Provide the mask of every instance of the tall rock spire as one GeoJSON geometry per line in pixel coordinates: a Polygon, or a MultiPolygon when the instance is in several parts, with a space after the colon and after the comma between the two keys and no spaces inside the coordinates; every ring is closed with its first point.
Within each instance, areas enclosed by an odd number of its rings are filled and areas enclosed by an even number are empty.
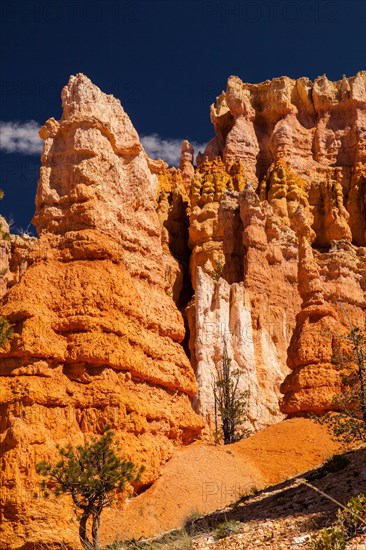
{"type": "Polygon", "coordinates": [[[0,548],[39,540],[52,541],[66,529],[65,503],[47,504],[41,509],[32,496],[39,482],[34,467],[41,459],[57,457],[56,444],[80,443],[101,432],[107,423],[116,431],[116,436],[127,457],[146,466],[142,483],[150,483],[159,476],[160,465],[171,457],[174,445],[190,443],[202,429],[202,421],[192,410],[189,398],[197,391],[194,374],[181,343],[185,334],[182,316],[169,295],[164,277],[160,222],[155,207],[158,179],[149,169],[149,160],[129,119],[118,100],[101,92],[86,76],[80,74],[72,78],[62,92],[63,114],[60,121],[49,119],[39,134],[45,140],[34,221],[40,236],[33,247],[30,264],[18,284],[10,290],[1,312],[14,324],[15,334],[10,343],[0,352],[2,383],[0,398],[5,435],[0,446],[2,486],[0,508],[14,510],[14,517],[23,516],[20,523],[6,515],[0,531],[0,548]]]}

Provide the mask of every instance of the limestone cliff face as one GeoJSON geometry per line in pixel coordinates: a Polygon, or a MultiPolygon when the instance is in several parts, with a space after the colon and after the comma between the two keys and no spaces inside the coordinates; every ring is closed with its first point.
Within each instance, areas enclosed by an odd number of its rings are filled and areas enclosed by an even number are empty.
{"type": "Polygon", "coordinates": [[[194,373],[181,344],[185,334],[183,320],[168,291],[170,287],[164,277],[164,251],[161,241],[161,223],[155,207],[159,180],[149,167],[149,160],[128,117],[117,100],[104,94],[82,74],[71,78],[62,93],[63,113],[61,121],[50,119],[41,130],[44,146],[34,221],[39,235],[30,245],[25,268],[19,274],[19,282],[8,291],[0,312],[14,324],[15,335],[0,353],[1,402],[1,513],[0,548],[28,548],[32,542],[71,541],[75,530],[67,527],[70,514],[63,514],[64,502],[41,505],[32,497],[38,483],[34,465],[43,458],[50,459],[57,456],[55,444],[80,443],[99,433],[107,423],[116,431],[118,441],[128,457],[138,464],[145,463],[146,469],[141,482],[147,485],[156,479],[161,465],[171,457],[174,445],[189,443],[200,433],[203,423],[193,411],[189,399],[197,392],[194,373]]]}
{"type": "Polygon", "coordinates": [[[226,89],[211,108],[211,118],[217,133],[197,159],[198,167],[192,181],[191,193],[190,244],[192,248],[191,270],[195,296],[190,308],[192,355],[198,382],[197,406],[200,411],[212,418],[213,405],[210,390],[225,338],[234,364],[242,370],[242,388],[250,389],[249,416],[255,428],[279,420],[283,414],[300,414],[331,409],[331,399],[340,386],[339,378],[331,364],[333,335],[347,330],[349,321],[364,327],[365,317],[365,249],[366,73],[361,72],[352,78],[330,83],[324,75],[312,82],[304,78],[295,81],[285,77],[255,85],[243,83],[238,77],[230,77],[226,89]]]}

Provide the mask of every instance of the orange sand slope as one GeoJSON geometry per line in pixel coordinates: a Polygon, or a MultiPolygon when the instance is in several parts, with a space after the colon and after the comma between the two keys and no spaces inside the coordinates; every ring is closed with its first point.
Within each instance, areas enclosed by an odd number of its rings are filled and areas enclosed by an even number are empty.
{"type": "Polygon", "coordinates": [[[223,507],[254,488],[261,489],[289,478],[319,465],[328,457],[341,450],[341,446],[333,441],[325,428],[308,419],[294,418],[268,427],[249,438],[232,445],[220,447],[200,442],[196,442],[188,447],[177,450],[174,456],[163,468],[162,475],[147,491],[131,501],[124,510],[109,510],[105,512],[102,522],[102,537],[105,542],[111,542],[118,537],[122,539],[148,537],[181,526],[190,514],[204,514],[223,507]]]}

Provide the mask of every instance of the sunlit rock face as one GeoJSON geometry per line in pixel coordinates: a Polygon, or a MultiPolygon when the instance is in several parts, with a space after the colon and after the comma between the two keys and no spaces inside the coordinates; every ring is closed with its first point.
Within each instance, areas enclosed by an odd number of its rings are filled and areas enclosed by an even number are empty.
{"type": "MultiPolygon", "coordinates": [[[[24,262],[15,262],[19,247],[13,246],[12,260],[2,255],[1,268],[11,267],[19,279],[7,292],[0,312],[14,325],[14,336],[1,352],[0,366],[1,384],[1,509],[0,548],[28,548],[31,543],[75,540],[75,531],[68,523],[72,513],[63,500],[42,505],[32,496],[39,486],[34,464],[43,459],[53,459],[57,456],[56,444],[80,444],[101,432],[108,423],[115,431],[117,440],[127,457],[147,467],[140,482],[148,485],[158,477],[161,465],[171,457],[174,446],[189,443],[200,433],[203,423],[193,410],[189,399],[196,393],[196,381],[189,361],[180,343],[185,335],[183,319],[168,291],[168,283],[165,279],[161,221],[156,211],[158,177],[149,167],[149,160],[129,119],[118,100],[103,93],[83,75],[72,77],[62,93],[63,113],[61,120],[49,119],[39,134],[45,140],[34,221],[40,238],[31,240],[24,262]]],[[[159,163],[152,163],[152,170],[158,171],[159,163]]]]}
{"type": "Polygon", "coordinates": [[[268,202],[261,201],[251,185],[247,184],[243,192],[227,191],[218,205],[216,239],[205,241],[205,264],[198,266],[194,247],[190,264],[195,271],[195,296],[189,309],[191,329],[191,350],[197,377],[198,391],[195,401],[198,410],[212,422],[214,410],[212,390],[217,370],[222,358],[224,343],[232,362],[232,368],[241,372],[239,387],[242,391],[249,390],[248,413],[250,427],[257,429],[284,418],[279,408],[280,385],[290,371],[287,365],[287,351],[301,302],[297,287],[298,246],[295,233],[276,216],[268,202]]]}
{"type": "Polygon", "coordinates": [[[257,428],[280,419],[286,414],[304,414],[331,408],[332,395],[339,390],[340,380],[331,363],[333,335],[348,331],[349,322],[364,326],[365,292],[365,264],[366,102],[366,72],[360,72],[354,77],[331,83],[324,75],[313,82],[305,78],[294,80],[284,77],[258,84],[246,84],[236,77],[230,77],[226,89],[210,109],[216,135],[197,158],[198,166],[192,179],[190,224],[191,276],[195,294],[189,309],[191,329],[191,361],[196,370],[198,391],[195,402],[198,409],[212,421],[213,414],[212,386],[225,341],[234,366],[242,371],[241,388],[250,390],[249,415],[252,426],[257,428]]]}
{"type": "Polygon", "coordinates": [[[11,254],[11,239],[9,231],[9,226],[5,219],[0,215],[0,299],[4,296],[7,290],[7,284],[9,276],[9,265],[11,254]]]}
{"type": "MultiPolygon", "coordinates": [[[[331,361],[335,335],[347,332],[350,323],[364,327],[366,276],[366,72],[331,83],[324,75],[314,81],[282,77],[259,84],[247,84],[232,76],[210,111],[216,135],[197,156],[188,140],[183,142],[179,169],[148,157],[131,122],[118,100],[103,93],[83,75],[73,76],[62,92],[63,114],[60,121],[50,118],[41,130],[44,146],[34,220],[39,238],[7,236],[0,240],[0,314],[11,321],[15,334],[0,352],[1,460],[1,506],[0,549],[33,548],[32,544],[63,541],[75,546],[75,526],[67,523],[72,513],[65,500],[41,505],[32,495],[39,485],[34,466],[41,458],[55,459],[56,444],[81,443],[100,433],[106,424],[111,425],[127,457],[146,466],[142,484],[152,483],[176,447],[193,441],[205,426],[214,429],[213,387],[225,345],[234,370],[240,371],[239,390],[249,390],[247,429],[258,429],[292,415],[329,410],[341,383],[331,361]]],[[[4,234],[9,235],[6,223],[0,220],[4,234]]]]}

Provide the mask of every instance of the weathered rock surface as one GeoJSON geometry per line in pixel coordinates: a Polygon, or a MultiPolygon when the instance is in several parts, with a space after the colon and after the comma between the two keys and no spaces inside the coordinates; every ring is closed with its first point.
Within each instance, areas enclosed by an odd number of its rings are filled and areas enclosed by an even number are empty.
{"type": "Polygon", "coordinates": [[[229,77],[227,88],[210,111],[216,134],[194,164],[193,146],[183,141],[180,168],[169,168],[165,162],[148,158],[130,121],[117,99],[104,94],[83,75],[72,77],[62,93],[63,113],[60,122],[50,118],[40,132],[45,142],[34,219],[39,239],[14,238],[0,241],[0,269],[9,270],[0,282],[0,292],[4,297],[0,313],[14,323],[15,335],[0,354],[1,389],[2,517],[0,548],[23,548],[35,541],[71,541],[73,537],[60,520],[64,502],[51,509],[31,498],[37,481],[33,465],[41,458],[55,457],[55,443],[82,443],[110,423],[130,458],[147,466],[142,482],[148,484],[157,478],[161,465],[171,457],[174,446],[192,441],[204,425],[189,403],[212,425],[213,421],[213,384],[225,343],[234,368],[241,370],[240,389],[249,390],[248,427],[258,429],[281,420],[286,415],[300,415],[332,409],[332,396],[340,389],[340,379],[331,361],[334,336],[348,331],[350,322],[364,327],[366,302],[366,72],[360,72],[354,77],[330,83],[324,75],[314,81],[282,77],[259,84],[246,84],[236,77],[229,77]]]}
{"type": "Polygon", "coordinates": [[[192,179],[190,224],[191,274],[195,295],[189,309],[191,332],[191,361],[196,371],[198,391],[195,401],[197,408],[212,421],[213,411],[212,386],[225,338],[234,366],[242,370],[242,389],[250,389],[249,416],[253,425],[259,427],[280,420],[282,414],[300,414],[330,409],[332,397],[340,388],[340,380],[331,363],[332,336],[349,330],[349,321],[363,327],[365,322],[365,248],[366,72],[360,72],[354,77],[333,83],[324,76],[312,82],[305,78],[294,80],[284,77],[258,84],[246,84],[236,77],[230,77],[226,89],[210,109],[216,135],[208,144],[192,179]],[[280,406],[281,391],[286,394],[280,406]]]}
{"type": "Polygon", "coordinates": [[[32,543],[74,540],[74,529],[67,529],[68,514],[63,514],[64,502],[40,506],[33,494],[37,487],[36,462],[57,456],[55,444],[80,443],[99,433],[107,423],[116,431],[118,442],[131,460],[147,466],[140,483],[149,484],[158,477],[161,465],[171,457],[174,445],[190,443],[199,433],[203,424],[191,407],[189,399],[197,391],[194,374],[181,344],[185,334],[183,319],[168,292],[169,286],[164,277],[164,252],[161,242],[161,223],[155,209],[159,178],[149,169],[149,160],[128,117],[117,100],[104,94],[83,75],[72,77],[62,93],[63,115],[60,121],[48,120],[40,133],[45,141],[34,221],[39,235],[28,251],[28,263],[7,295],[1,310],[14,326],[15,334],[0,354],[1,454],[1,513],[0,548],[30,548],[32,543]]]}
{"type": "Polygon", "coordinates": [[[11,253],[11,247],[10,238],[9,227],[5,219],[0,215],[0,298],[3,297],[7,290],[7,285],[9,270],[9,264],[11,253]]]}
{"type": "MultiPolygon", "coordinates": [[[[206,204],[201,213],[210,208],[218,213],[216,217],[211,218],[216,232],[212,240],[208,238],[201,246],[204,250],[204,264],[199,244],[193,248],[191,266],[197,275],[193,279],[196,291],[194,300],[190,307],[191,342],[192,362],[196,370],[198,391],[195,401],[197,407],[212,423],[214,407],[212,390],[217,366],[222,358],[223,346],[225,340],[233,369],[241,371],[240,390],[250,390],[248,413],[251,426],[257,429],[279,420],[283,417],[279,409],[280,385],[290,371],[287,365],[287,349],[301,302],[297,289],[297,249],[295,233],[276,216],[268,202],[262,202],[251,186],[247,185],[243,192],[227,191],[219,204],[206,204]]],[[[190,225],[191,243],[199,233],[196,227],[203,227],[207,220],[190,225]]]]}

